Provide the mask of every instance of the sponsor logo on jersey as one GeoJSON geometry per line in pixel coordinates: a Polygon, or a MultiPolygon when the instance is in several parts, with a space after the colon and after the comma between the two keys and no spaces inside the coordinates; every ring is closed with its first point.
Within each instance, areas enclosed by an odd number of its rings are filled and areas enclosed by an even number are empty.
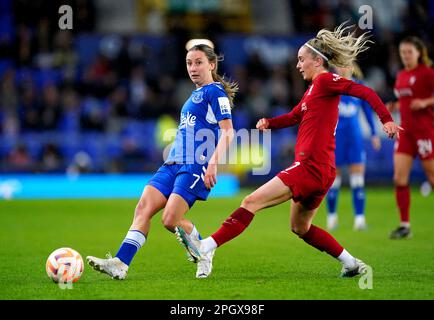
{"type": "Polygon", "coordinates": [[[197,104],[202,102],[203,100],[203,91],[200,91],[196,93],[192,96],[192,102],[197,104]]]}
{"type": "Polygon", "coordinates": [[[301,107],[301,111],[307,111],[307,106],[305,102],[303,102],[301,107]]]}
{"type": "Polygon", "coordinates": [[[180,128],[186,125],[189,126],[195,126],[196,120],[196,116],[192,114],[188,111],[187,114],[183,113],[181,115],[180,128]]]}

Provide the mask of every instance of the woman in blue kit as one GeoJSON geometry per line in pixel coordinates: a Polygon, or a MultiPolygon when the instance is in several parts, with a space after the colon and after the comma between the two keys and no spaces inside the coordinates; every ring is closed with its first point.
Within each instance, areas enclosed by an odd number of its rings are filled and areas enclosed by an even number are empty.
{"type": "MultiPolygon", "coordinates": [[[[115,279],[125,279],[130,263],[137,252],[144,244],[148,236],[151,220],[156,213],[163,209],[162,222],[166,229],[173,232],[178,225],[185,229],[196,241],[200,241],[200,234],[191,221],[185,219],[185,215],[197,200],[206,200],[211,189],[216,184],[217,166],[219,159],[226,151],[234,136],[231,115],[231,109],[234,97],[238,87],[236,83],[227,81],[217,74],[218,63],[221,59],[214,51],[212,42],[202,40],[187,44],[186,66],[190,78],[196,87],[182,108],[177,133],[167,159],[147,184],[136,207],[133,222],[115,257],[108,256],[104,259],[88,256],[87,261],[96,270],[107,274],[115,279]]],[[[196,278],[207,278],[211,272],[214,252],[199,261],[190,256],[190,260],[197,263],[196,278]]]]}
{"type": "MultiPolygon", "coordinates": [[[[381,146],[380,138],[376,135],[376,131],[370,106],[364,101],[354,97],[342,95],[339,107],[339,119],[336,131],[336,148],[335,152],[336,158],[337,175],[333,184],[327,195],[327,227],[330,231],[336,229],[338,225],[337,205],[338,195],[342,180],[341,175],[343,166],[348,166],[349,182],[352,193],[352,199],[354,215],[354,230],[366,230],[365,207],[366,200],[364,184],[365,162],[366,155],[363,146],[363,138],[359,120],[359,110],[362,109],[371,130],[371,139],[372,145],[375,150],[379,150],[381,146]]],[[[361,79],[361,72],[356,64],[353,68],[336,68],[337,73],[345,78],[352,79],[353,73],[361,79]]]]}

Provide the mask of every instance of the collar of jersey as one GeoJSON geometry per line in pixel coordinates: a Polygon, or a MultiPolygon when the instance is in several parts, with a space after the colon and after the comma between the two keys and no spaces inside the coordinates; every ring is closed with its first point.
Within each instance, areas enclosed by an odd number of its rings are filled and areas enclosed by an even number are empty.
{"type": "Polygon", "coordinates": [[[194,91],[197,91],[202,89],[203,88],[212,84],[220,84],[220,82],[213,82],[208,84],[207,84],[201,87],[195,89],[194,91]]]}

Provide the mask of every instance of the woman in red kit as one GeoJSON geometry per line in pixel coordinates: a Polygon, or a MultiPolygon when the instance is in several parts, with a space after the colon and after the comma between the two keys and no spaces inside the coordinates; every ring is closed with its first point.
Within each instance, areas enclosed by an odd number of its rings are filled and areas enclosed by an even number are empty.
{"type": "Polygon", "coordinates": [[[356,38],[353,33],[347,33],[348,28],[341,25],[335,31],[321,30],[316,37],[310,40],[299,49],[297,67],[305,80],[311,83],[298,105],[289,113],[270,119],[260,119],[256,126],[259,130],[284,128],[299,124],[299,128],[295,150],[295,162],[244,199],[241,204],[223,223],[219,230],[206,239],[200,241],[200,245],[196,246],[180,226],[176,228],[179,240],[189,251],[199,259],[209,251],[236,237],[249,225],[255,214],[262,209],[280,204],[291,199],[290,221],[292,231],[308,244],[337,258],[343,265],[341,277],[351,277],[363,273],[366,267],[362,261],[353,257],[327,232],[311,223],[322,200],[327,193],[336,176],[335,161],[335,131],[338,119],[338,106],[341,95],[348,95],[357,97],[367,101],[378,115],[383,125],[383,129],[391,139],[398,134],[399,127],[394,122],[386,107],[372,89],[329,72],[329,66],[348,67],[352,65],[359,53],[367,50],[366,34],[356,38]]]}
{"type": "Polygon", "coordinates": [[[418,37],[407,37],[400,42],[399,52],[404,68],[397,76],[394,88],[398,101],[386,104],[391,111],[399,108],[401,119],[401,125],[404,129],[395,144],[394,161],[394,179],[396,200],[400,215],[400,226],[389,235],[393,239],[403,239],[411,236],[409,215],[410,199],[409,177],[414,157],[419,156],[430,185],[434,187],[434,113],[433,109],[434,103],[434,71],[431,67],[432,63],[428,56],[426,47],[418,37]]]}

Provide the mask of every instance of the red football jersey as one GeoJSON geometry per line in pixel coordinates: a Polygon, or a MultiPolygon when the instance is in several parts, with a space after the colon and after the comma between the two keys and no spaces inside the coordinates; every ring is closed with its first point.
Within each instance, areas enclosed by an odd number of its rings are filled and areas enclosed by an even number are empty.
{"type": "Polygon", "coordinates": [[[292,111],[288,113],[268,120],[270,129],[284,128],[290,126],[300,123],[295,149],[295,161],[309,161],[312,165],[319,164],[326,164],[335,167],[335,132],[338,120],[338,107],[340,99],[340,95],[347,95],[354,96],[367,101],[379,116],[383,124],[393,120],[390,114],[378,96],[372,89],[332,73],[328,72],[319,75],[314,79],[298,105],[292,111]]]}
{"type": "Polygon", "coordinates": [[[423,64],[419,64],[415,69],[409,71],[407,70],[403,70],[398,73],[395,84],[394,89],[395,94],[399,101],[400,107],[401,125],[405,130],[414,131],[432,130],[434,125],[434,116],[433,105],[420,110],[413,110],[410,108],[410,104],[413,99],[424,99],[432,97],[434,93],[434,70],[431,68],[423,64]]]}

